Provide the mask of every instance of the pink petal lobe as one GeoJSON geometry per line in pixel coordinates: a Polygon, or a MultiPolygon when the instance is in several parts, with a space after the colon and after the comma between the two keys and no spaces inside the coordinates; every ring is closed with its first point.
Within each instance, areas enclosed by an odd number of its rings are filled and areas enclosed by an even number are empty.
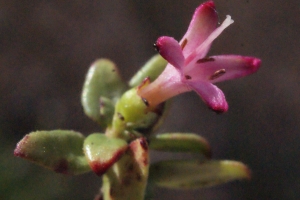
{"type": "Polygon", "coordinates": [[[202,4],[196,9],[194,14],[187,31],[180,42],[180,44],[183,44],[186,39],[187,42],[183,50],[183,53],[185,57],[191,53],[193,51],[216,29],[218,22],[218,17],[217,13],[215,9],[215,6],[213,1],[209,1],[202,4]]]}
{"type": "Polygon", "coordinates": [[[192,82],[189,81],[188,83],[200,96],[205,103],[214,111],[218,113],[222,113],[227,111],[228,109],[228,105],[224,94],[218,87],[214,85],[209,82],[203,81],[192,82]]]}
{"type": "Polygon", "coordinates": [[[234,22],[231,18],[231,16],[227,15],[226,18],[221,25],[217,28],[207,37],[205,41],[202,42],[200,46],[197,47],[195,51],[194,51],[187,57],[186,58],[186,62],[185,60],[186,65],[190,65],[185,68],[189,68],[192,66],[189,64],[193,63],[192,64],[196,62],[198,60],[205,57],[210,48],[210,47],[212,43],[227,27],[234,22]]]}
{"type": "Polygon", "coordinates": [[[261,63],[260,59],[253,57],[246,57],[238,55],[222,55],[218,56],[212,56],[201,62],[198,61],[192,69],[184,73],[190,75],[194,81],[201,80],[206,80],[210,81],[214,83],[227,80],[239,78],[249,75],[255,72],[259,69],[261,63]]]}
{"type": "Polygon", "coordinates": [[[183,67],[184,61],[184,57],[182,53],[182,49],[178,42],[173,38],[172,37],[162,36],[156,41],[155,46],[162,57],[166,59],[169,63],[175,67],[175,68],[180,69],[183,67]]]}
{"type": "Polygon", "coordinates": [[[165,69],[153,82],[146,86],[141,88],[142,89],[138,90],[138,95],[147,100],[148,103],[153,107],[179,94],[193,90],[186,83],[182,81],[182,76],[181,71],[175,68],[170,64],[168,64],[165,69]]]}

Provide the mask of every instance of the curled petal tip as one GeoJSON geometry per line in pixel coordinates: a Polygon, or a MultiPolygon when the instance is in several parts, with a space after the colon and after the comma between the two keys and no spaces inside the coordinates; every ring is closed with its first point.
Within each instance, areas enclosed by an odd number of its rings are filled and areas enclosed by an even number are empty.
{"type": "Polygon", "coordinates": [[[218,114],[224,113],[228,111],[228,105],[226,101],[225,101],[223,105],[208,105],[210,109],[217,113],[218,114]]]}
{"type": "Polygon", "coordinates": [[[261,65],[261,60],[257,58],[251,57],[244,57],[245,60],[247,64],[248,69],[249,67],[249,72],[252,73],[256,72],[260,67],[261,65]]]}
{"type": "Polygon", "coordinates": [[[161,56],[165,59],[171,64],[178,69],[180,69],[184,63],[184,57],[182,53],[182,49],[180,45],[174,38],[166,36],[163,36],[158,38],[154,46],[161,56]]]}
{"type": "Polygon", "coordinates": [[[162,46],[164,46],[166,40],[169,40],[167,39],[171,37],[164,36],[162,36],[158,38],[154,44],[154,46],[159,53],[160,51],[162,46]]]}
{"type": "Polygon", "coordinates": [[[211,8],[215,10],[215,5],[213,1],[208,1],[204,3],[199,6],[204,9],[205,8],[211,8]]]}
{"type": "Polygon", "coordinates": [[[194,14],[194,18],[201,15],[202,17],[211,18],[217,17],[217,12],[215,8],[215,5],[213,1],[208,1],[206,2],[201,4],[196,10],[194,14]]]}

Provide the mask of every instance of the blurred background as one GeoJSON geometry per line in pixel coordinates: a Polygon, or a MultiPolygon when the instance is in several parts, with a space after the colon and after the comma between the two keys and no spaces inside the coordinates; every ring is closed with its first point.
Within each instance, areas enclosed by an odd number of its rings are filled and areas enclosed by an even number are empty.
{"type": "MultiPolygon", "coordinates": [[[[80,94],[86,71],[92,62],[97,58],[104,57],[111,59],[118,65],[125,80],[129,79],[146,60],[156,53],[152,45],[159,36],[168,35],[180,40],[185,32],[196,7],[204,1],[196,0],[153,0],[149,1],[93,0],[60,1],[32,0],[28,1],[8,0],[0,0],[0,142],[0,199],[11,200],[93,199],[99,188],[101,180],[92,173],[74,177],[56,174],[19,158],[13,158],[13,150],[17,142],[27,133],[37,130],[72,129],[86,134],[99,131],[99,127],[84,115],[80,102],[80,94]]],[[[211,112],[195,93],[188,93],[175,97],[171,113],[158,133],[169,132],[194,132],[206,137],[212,146],[213,158],[239,160],[247,164],[252,170],[252,180],[234,182],[212,188],[188,191],[172,190],[157,188],[155,199],[226,199],[230,200],[247,199],[300,199],[300,193],[300,132],[300,105],[299,71],[300,21],[299,14],[300,6],[298,0],[225,0],[215,0],[221,23],[229,13],[235,21],[214,43],[209,55],[228,54],[238,54],[258,57],[262,59],[262,68],[255,74],[245,78],[218,84],[226,95],[230,108],[227,113],[220,115],[211,112]]],[[[153,160],[159,159],[160,154],[153,153],[153,160]]]]}

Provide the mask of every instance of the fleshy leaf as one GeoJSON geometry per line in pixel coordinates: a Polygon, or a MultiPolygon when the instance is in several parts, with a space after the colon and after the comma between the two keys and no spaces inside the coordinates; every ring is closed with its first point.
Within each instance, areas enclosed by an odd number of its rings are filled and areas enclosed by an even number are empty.
{"type": "Polygon", "coordinates": [[[106,124],[110,124],[112,120],[114,112],[115,106],[113,101],[108,98],[104,97],[100,97],[99,104],[100,102],[100,115],[102,122],[106,124]]]}
{"type": "Polygon", "coordinates": [[[166,134],[161,134],[155,135],[150,137],[150,143],[149,147],[152,149],[162,151],[183,152],[200,153],[209,158],[211,157],[211,150],[209,145],[207,141],[202,137],[195,134],[189,133],[164,133],[166,134]]]}
{"type": "Polygon", "coordinates": [[[126,89],[126,84],[122,80],[114,63],[107,59],[99,59],[93,63],[88,72],[86,76],[83,88],[81,99],[82,104],[85,114],[92,119],[97,122],[103,127],[107,126],[112,120],[112,116],[111,112],[100,113],[100,109],[113,109],[113,105],[126,89]],[[100,100],[106,100],[104,102],[100,100]],[[105,108],[106,105],[109,108],[105,108]]]}
{"type": "Polygon", "coordinates": [[[84,155],[82,150],[84,138],[83,134],[69,130],[55,130],[51,131],[37,131],[26,135],[17,145],[14,151],[14,155],[31,161],[36,163],[56,172],[66,174],[70,174],[74,175],[79,174],[90,171],[90,168],[84,155]]]}
{"type": "Polygon", "coordinates": [[[154,164],[150,166],[150,180],[159,186],[163,187],[181,189],[192,189],[204,187],[212,186],[224,183],[235,180],[242,179],[250,179],[250,171],[247,166],[242,163],[235,161],[212,161],[212,160],[204,162],[194,161],[175,160],[173,161],[164,161],[154,164]]]}
{"type": "Polygon", "coordinates": [[[119,161],[112,166],[103,177],[103,185],[102,190],[104,199],[117,200],[144,200],[144,194],[147,183],[148,178],[149,166],[149,151],[147,142],[145,138],[138,138],[130,143],[129,148],[119,161]]]}
{"type": "Polygon", "coordinates": [[[146,62],[144,66],[133,76],[129,83],[130,87],[135,87],[141,84],[143,80],[147,77],[149,77],[151,81],[155,80],[162,72],[165,68],[167,64],[167,61],[158,54],[158,55],[153,56],[150,60],[146,62]]]}
{"type": "Polygon", "coordinates": [[[128,146],[125,140],[120,139],[116,138],[110,138],[106,137],[106,135],[98,133],[96,133],[88,136],[84,142],[84,146],[83,149],[89,164],[93,171],[99,176],[100,176],[106,172],[116,161],[118,161],[125,152],[127,150],[128,146]]]}

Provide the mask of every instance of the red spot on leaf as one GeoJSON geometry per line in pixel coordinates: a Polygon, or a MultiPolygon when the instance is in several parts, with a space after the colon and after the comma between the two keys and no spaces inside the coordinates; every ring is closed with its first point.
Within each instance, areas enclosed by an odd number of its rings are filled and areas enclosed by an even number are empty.
{"type": "Polygon", "coordinates": [[[90,161],[89,164],[92,170],[99,176],[103,175],[114,163],[118,161],[125,152],[126,151],[128,147],[126,146],[125,148],[121,149],[118,151],[113,155],[112,155],[111,159],[107,160],[101,160],[101,158],[98,160],[90,161]]]}
{"type": "Polygon", "coordinates": [[[145,138],[141,138],[140,141],[140,143],[143,149],[146,151],[148,150],[148,146],[147,142],[145,138]]]}
{"type": "Polygon", "coordinates": [[[148,144],[146,138],[139,138],[130,143],[130,147],[131,151],[135,154],[137,162],[144,165],[144,166],[148,165],[148,144]]]}
{"type": "Polygon", "coordinates": [[[23,149],[24,145],[26,145],[30,136],[27,134],[16,146],[16,147],[14,151],[14,156],[20,157],[22,158],[26,158],[27,156],[23,149]]]}
{"type": "Polygon", "coordinates": [[[67,174],[68,174],[69,164],[68,166],[68,161],[64,159],[60,160],[58,164],[54,167],[54,171],[58,173],[67,174]]]}
{"type": "Polygon", "coordinates": [[[148,159],[145,155],[142,161],[145,167],[146,166],[148,165],[148,159]]]}
{"type": "Polygon", "coordinates": [[[111,162],[107,162],[107,163],[104,162],[102,163],[98,161],[94,161],[90,163],[90,166],[95,173],[99,176],[103,175],[108,169],[111,165],[111,162]]]}

